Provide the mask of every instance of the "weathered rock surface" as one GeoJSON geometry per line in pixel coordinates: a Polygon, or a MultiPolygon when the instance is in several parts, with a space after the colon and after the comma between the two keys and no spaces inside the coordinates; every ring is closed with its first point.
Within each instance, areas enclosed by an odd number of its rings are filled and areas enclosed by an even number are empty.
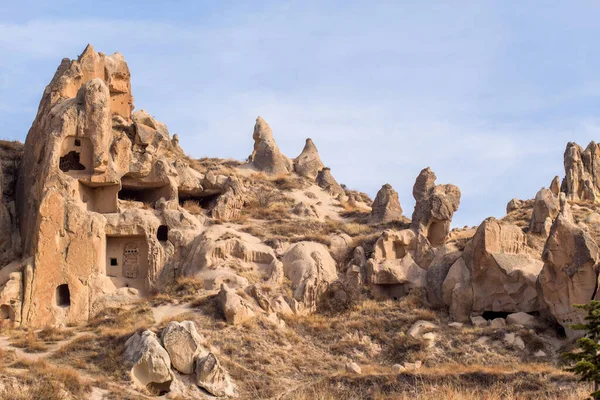
{"type": "Polygon", "coordinates": [[[297,158],[293,160],[294,171],[299,175],[305,177],[314,181],[319,173],[324,167],[319,155],[317,148],[311,139],[307,137],[305,145],[301,153],[297,158]]]}
{"type": "Polygon", "coordinates": [[[553,194],[551,190],[543,188],[536,194],[531,218],[529,232],[541,234],[547,236],[553,221],[559,213],[559,207],[558,196],[553,194]]]}
{"type": "Polygon", "coordinates": [[[222,366],[214,353],[210,353],[202,358],[198,358],[196,364],[196,381],[197,385],[205,389],[214,396],[221,397],[236,397],[236,390],[228,373],[222,366]]]}
{"type": "Polygon", "coordinates": [[[255,317],[256,314],[252,305],[247,300],[243,298],[234,291],[223,284],[219,293],[219,298],[221,307],[228,323],[233,325],[237,325],[245,322],[255,317]]]}
{"type": "Polygon", "coordinates": [[[598,166],[600,165],[600,154],[599,145],[592,141],[584,151],[579,145],[573,142],[568,142],[564,155],[565,178],[561,187],[561,191],[566,193],[569,200],[587,200],[596,202],[600,189],[600,170],[598,166]]]}
{"type": "Polygon", "coordinates": [[[431,306],[435,308],[440,308],[445,306],[442,287],[444,282],[451,267],[457,260],[461,256],[462,252],[458,251],[455,246],[449,245],[445,245],[438,250],[433,260],[429,266],[426,273],[426,286],[427,298],[431,306]]]}
{"type": "Polygon", "coordinates": [[[147,330],[138,332],[128,339],[125,345],[125,352],[123,357],[126,364],[131,365],[131,375],[134,382],[143,388],[145,388],[152,384],[163,384],[168,388],[172,379],[171,368],[170,370],[171,363],[168,352],[163,348],[153,332],[147,330]]]}
{"type": "Polygon", "coordinates": [[[527,241],[520,227],[499,221],[493,218],[488,218],[481,224],[472,240],[465,249],[463,257],[472,275],[473,296],[473,313],[481,313],[485,311],[506,312],[527,312],[538,311],[540,307],[536,286],[537,276],[541,270],[543,265],[541,261],[533,257],[526,251],[527,241]]]}
{"type": "Polygon", "coordinates": [[[209,353],[206,349],[207,344],[205,339],[199,335],[193,322],[189,321],[178,322],[172,320],[162,332],[161,337],[162,344],[169,354],[172,366],[178,371],[184,374],[190,374],[194,373],[195,361],[196,357],[204,357],[209,353]]]}
{"type": "Polygon", "coordinates": [[[325,292],[329,284],[337,279],[336,263],[328,251],[326,247],[319,243],[307,242],[300,242],[289,248],[282,259],[285,276],[291,281],[294,299],[301,303],[307,311],[314,311],[322,296],[325,292]]]}
{"type": "Polygon", "coordinates": [[[574,338],[578,334],[570,329],[570,325],[583,322],[585,311],[575,308],[574,304],[585,304],[592,300],[597,291],[598,283],[598,265],[599,257],[598,246],[589,234],[567,217],[560,214],[556,219],[553,224],[542,255],[544,265],[539,277],[539,285],[543,299],[550,312],[565,329],[568,337],[574,338]]]}
{"type": "Polygon", "coordinates": [[[450,226],[454,212],[459,208],[461,193],[457,186],[448,184],[444,185],[435,185],[436,175],[428,168],[424,168],[417,178],[413,190],[413,196],[416,201],[415,207],[412,218],[412,223],[411,228],[416,232],[420,233],[427,238],[431,245],[436,246],[443,244],[450,229],[450,226]]]}
{"type": "Polygon", "coordinates": [[[250,163],[256,170],[275,175],[280,174],[286,174],[292,171],[292,161],[281,153],[273,137],[272,129],[263,118],[259,116],[256,120],[253,136],[254,142],[254,149],[249,159],[250,163]]]}
{"type": "Polygon", "coordinates": [[[398,194],[389,184],[385,184],[378,192],[372,206],[372,210],[370,216],[370,220],[373,222],[388,222],[402,219],[402,209],[399,201],[398,194]]]}
{"type": "Polygon", "coordinates": [[[336,197],[345,193],[345,190],[339,184],[335,179],[331,173],[330,168],[326,167],[320,170],[315,181],[319,187],[323,188],[327,191],[334,197],[336,197]]]}

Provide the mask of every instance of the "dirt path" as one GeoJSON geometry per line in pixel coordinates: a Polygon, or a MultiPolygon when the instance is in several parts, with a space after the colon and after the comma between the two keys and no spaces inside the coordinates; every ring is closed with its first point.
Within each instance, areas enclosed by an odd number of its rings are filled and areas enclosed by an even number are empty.
{"type": "Polygon", "coordinates": [[[11,338],[8,336],[0,336],[0,349],[7,350],[11,350],[15,352],[16,356],[22,359],[29,361],[36,361],[41,359],[46,358],[51,355],[59,349],[64,345],[71,343],[72,341],[85,334],[87,334],[90,332],[75,332],[74,335],[64,340],[52,343],[45,351],[32,353],[27,352],[21,348],[16,347],[11,344],[11,338]]]}

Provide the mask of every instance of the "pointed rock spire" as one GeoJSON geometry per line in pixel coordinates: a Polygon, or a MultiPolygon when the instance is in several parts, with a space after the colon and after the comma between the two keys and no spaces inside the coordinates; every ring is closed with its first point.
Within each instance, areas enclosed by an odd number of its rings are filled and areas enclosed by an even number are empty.
{"type": "Polygon", "coordinates": [[[319,155],[318,150],[311,138],[307,138],[302,152],[297,158],[293,160],[294,164],[294,170],[299,175],[314,180],[318,174],[324,167],[319,155]]]}
{"type": "Polygon", "coordinates": [[[281,153],[273,137],[272,130],[268,124],[260,115],[256,120],[253,136],[254,142],[254,148],[249,160],[253,167],[259,171],[275,175],[285,173],[289,173],[292,169],[292,165],[291,161],[281,153]]]}
{"type": "Polygon", "coordinates": [[[399,200],[398,193],[394,190],[390,184],[385,184],[378,192],[372,206],[372,210],[370,216],[370,220],[373,222],[388,222],[402,219],[402,209],[399,200]]]}

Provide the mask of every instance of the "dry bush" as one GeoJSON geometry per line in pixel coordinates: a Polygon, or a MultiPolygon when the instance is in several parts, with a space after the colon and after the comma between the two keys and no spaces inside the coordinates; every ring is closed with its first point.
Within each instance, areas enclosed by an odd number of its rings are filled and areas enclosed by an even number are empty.
{"type": "Polygon", "coordinates": [[[200,291],[204,289],[204,281],[196,277],[178,277],[174,282],[167,285],[158,293],[148,301],[154,306],[157,306],[162,304],[171,303],[175,300],[187,302],[195,299],[200,291]]]}
{"type": "Polygon", "coordinates": [[[190,213],[194,215],[197,215],[205,213],[203,209],[200,205],[198,201],[192,200],[185,200],[182,205],[182,209],[183,208],[190,213]]]}
{"type": "Polygon", "coordinates": [[[191,168],[203,173],[210,171],[212,171],[218,174],[230,175],[236,173],[235,169],[243,164],[243,163],[237,160],[231,159],[212,158],[206,157],[198,159],[194,159],[188,156],[188,163],[191,168]]]}
{"type": "Polygon", "coordinates": [[[108,335],[119,336],[129,334],[139,329],[144,329],[150,326],[155,322],[151,308],[147,305],[141,304],[131,309],[115,308],[108,308],[101,311],[88,322],[87,328],[93,330],[101,335],[108,335]]]}
{"type": "Polygon", "coordinates": [[[46,327],[37,333],[38,338],[45,342],[57,342],[65,340],[73,336],[74,335],[73,331],[65,329],[61,329],[56,327],[46,327]]]}
{"type": "Polygon", "coordinates": [[[318,306],[318,311],[326,313],[341,313],[355,306],[360,299],[361,295],[360,288],[357,287],[351,284],[344,279],[341,279],[329,284],[318,306]]]}
{"type": "Polygon", "coordinates": [[[19,388],[22,389],[12,390],[8,388],[4,390],[0,390],[0,399],[61,399],[65,398],[65,393],[75,399],[80,399],[87,398],[91,390],[91,385],[83,380],[78,372],[69,366],[56,366],[51,364],[44,360],[33,361],[21,360],[14,365],[20,368],[24,368],[28,370],[27,376],[13,376],[17,383],[12,389],[19,388]]]}
{"type": "Polygon", "coordinates": [[[27,331],[18,331],[13,334],[11,343],[14,347],[21,348],[26,352],[31,353],[43,352],[47,350],[47,345],[42,341],[38,338],[33,330],[27,331]]]}

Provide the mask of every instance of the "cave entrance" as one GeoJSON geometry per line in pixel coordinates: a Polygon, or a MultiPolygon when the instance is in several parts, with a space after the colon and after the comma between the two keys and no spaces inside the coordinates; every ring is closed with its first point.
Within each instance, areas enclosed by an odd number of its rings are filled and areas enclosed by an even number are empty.
{"type": "Polygon", "coordinates": [[[0,306],[0,320],[10,320],[10,321],[14,320],[14,312],[11,306],[4,304],[0,306]]]}
{"type": "Polygon", "coordinates": [[[144,203],[150,207],[154,208],[156,202],[161,198],[168,200],[170,197],[170,189],[168,185],[156,186],[136,186],[123,184],[122,188],[118,193],[118,199],[126,201],[132,201],[144,203]]]}
{"type": "Polygon", "coordinates": [[[432,246],[438,246],[444,244],[446,236],[446,228],[444,223],[438,221],[434,221],[430,223],[430,224],[427,230],[427,238],[432,246]]]}
{"type": "Polygon", "coordinates": [[[80,161],[80,152],[71,151],[64,156],[60,158],[59,167],[63,172],[73,171],[71,170],[78,171],[85,170],[86,168],[80,161]]]}
{"type": "Polygon", "coordinates": [[[103,185],[97,185],[87,184],[80,181],[79,184],[79,192],[81,201],[87,205],[87,210],[104,214],[109,213],[114,213],[118,212],[117,195],[119,191],[119,184],[103,185]]]}
{"type": "Polygon", "coordinates": [[[83,137],[70,136],[65,138],[62,144],[61,151],[62,156],[59,160],[59,169],[64,172],[67,173],[72,171],[76,173],[79,171],[90,171],[92,166],[92,160],[93,154],[91,141],[87,138],[83,137]]]}
{"type": "Polygon", "coordinates": [[[492,320],[497,318],[501,318],[505,319],[509,315],[513,313],[511,312],[507,312],[489,311],[484,311],[482,315],[483,318],[487,320],[492,320]]]}
{"type": "Polygon", "coordinates": [[[56,302],[57,306],[62,307],[68,307],[71,305],[70,298],[70,292],[69,288],[67,284],[62,284],[57,287],[56,292],[56,302]]]}
{"type": "Polygon", "coordinates": [[[157,239],[162,242],[164,242],[168,240],[168,236],[169,230],[168,226],[164,225],[160,225],[157,230],[157,239]]]}
{"type": "Polygon", "coordinates": [[[145,292],[149,265],[149,248],[145,237],[141,235],[134,235],[130,236],[107,236],[106,241],[106,257],[105,266],[106,275],[111,278],[116,287],[132,287],[137,289],[141,292],[145,292]]]}
{"type": "Polygon", "coordinates": [[[196,210],[198,207],[202,209],[208,210],[213,208],[217,200],[221,196],[222,192],[216,192],[208,193],[204,192],[198,193],[193,193],[179,190],[179,205],[184,208],[193,213],[193,212],[189,210],[196,210]]]}

